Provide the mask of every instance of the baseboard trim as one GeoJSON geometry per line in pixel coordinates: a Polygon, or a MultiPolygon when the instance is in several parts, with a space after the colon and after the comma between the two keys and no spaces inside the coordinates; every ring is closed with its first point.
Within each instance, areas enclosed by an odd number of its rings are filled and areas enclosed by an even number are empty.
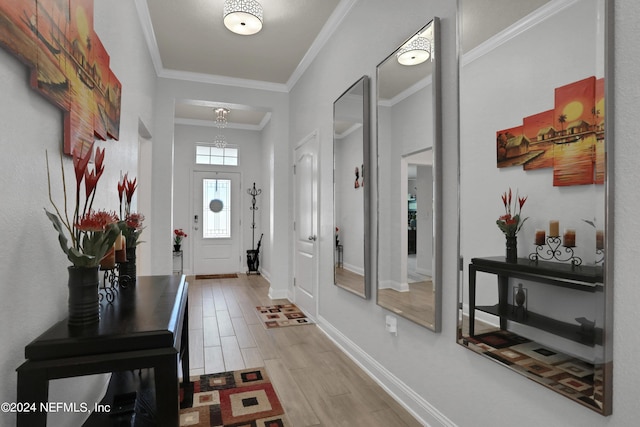
{"type": "Polygon", "coordinates": [[[404,383],[337,329],[322,316],[318,316],[318,325],[321,331],[330,339],[351,359],[419,422],[426,427],[436,426],[451,427],[458,427],[454,423],[427,401],[404,383]]]}
{"type": "Polygon", "coordinates": [[[277,290],[270,286],[269,289],[268,295],[270,299],[288,299],[290,300],[289,296],[289,292],[288,289],[281,289],[277,290]]]}

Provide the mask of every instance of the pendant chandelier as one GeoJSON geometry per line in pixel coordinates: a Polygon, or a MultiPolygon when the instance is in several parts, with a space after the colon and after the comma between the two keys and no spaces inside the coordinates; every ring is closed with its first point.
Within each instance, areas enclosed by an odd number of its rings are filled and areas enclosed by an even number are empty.
{"type": "Polygon", "coordinates": [[[225,0],[223,8],[223,13],[224,25],[231,31],[237,34],[244,35],[251,35],[257,33],[262,29],[263,21],[263,8],[256,0],[225,0]]]}
{"type": "MultiPolygon", "coordinates": [[[[218,129],[224,129],[227,125],[227,117],[231,109],[220,107],[214,109],[214,120],[215,124],[218,129]]],[[[218,148],[224,148],[228,145],[225,136],[222,134],[217,134],[214,139],[213,145],[218,148]]]]}
{"type": "Polygon", "coordinates": [[[230,111],[230,109],[221,107],[214,109],[215,117],[215,123],[218,128],[225,128],[227,125],[227,117],[230,111]]]}

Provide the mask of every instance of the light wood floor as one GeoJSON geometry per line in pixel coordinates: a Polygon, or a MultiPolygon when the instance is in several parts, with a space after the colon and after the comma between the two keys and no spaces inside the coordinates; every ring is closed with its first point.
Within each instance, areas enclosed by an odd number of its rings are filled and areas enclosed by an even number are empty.
{"type": "Polygon", "coordinates": [[[353,272],[344,268],[336,267],[335,270],[335,278],[338,285],[358,295],[365,295],[365,281],[364,276],[353,272]]]}
{"type": "Polygon", "coordinates": [[[434,303],[435,295],[433,291],[433,282],[430,280],[414,283],[409,283],[409,291],[405,292],[401,292],[391,289],[378,289],[377,300],[379,305],[407,318],[419,324],[427,326],[433,326],[435,319],[434,303]]]}
{"type": "Polygon", "coordinates": [[[260,276],[239,275],[239,279],[219,279],[197,280],[188,276],[189,288],[190,365],[191,374],[195,375],[262,366],[266,367],[286,413],[293,427],[320,426],[324,427],[343,426],[382,427],[421,426],[417,421],[333,344],[316,325],[298,326],[267,330],[263,327],[254,311],[256,306],[282,303],[286,300],[272,300],[267,297],[268,283],[260,276]]]}

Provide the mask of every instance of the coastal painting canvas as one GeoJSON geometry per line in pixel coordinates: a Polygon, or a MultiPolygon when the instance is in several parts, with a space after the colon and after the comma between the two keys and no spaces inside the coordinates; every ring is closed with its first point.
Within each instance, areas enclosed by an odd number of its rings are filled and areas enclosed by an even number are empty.
{"type": "Polygon", "coordinates": [[[592,122],[592,114],[595,104],[595,76],[584,79],[555,89],[555,114],[559,124],[561,133],[556,143],[554,154],[554,171],[553,180],[554,186],[566,186],[590,184],[594,183],[595,145],[596,138],[595,127],[592,122]]]}
{"type": "Polygon", "coordinates": [[[31,68],[31,86],[64,112],[64,123],[63,152],[70,155],[76,147],[89,146],[95,137],[102,139],[119,137],[121,85],[109,67],[109,56],[93,28],[93,0],[10,0],[0,2],[0,45],[31,68]]]}
{"type": "Polygon", "coordinates": [[[604,120],[604,79],[597,79],[593,76],[558,87],[554,91],[554,104],[552,109],[537,113],[524,117],[522,125],[496,131],[497,168],[522,166],[524,171],[553,168],[553,186],[567,186],[597,184],[603,184],[605,175],[604,120]]]}

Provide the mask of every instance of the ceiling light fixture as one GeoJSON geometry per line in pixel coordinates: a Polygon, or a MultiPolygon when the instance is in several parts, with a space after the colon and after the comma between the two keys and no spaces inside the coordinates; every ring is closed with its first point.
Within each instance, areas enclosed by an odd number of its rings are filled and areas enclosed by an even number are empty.
{"type": "Polygon", "coordinates": [[[242,35],[251,35],[257,33],[262,29],[263,21],[263,8],[256,0],[226,0],[223,9],[224,25],[232,32],[242,35]]]}
{"type": "Polygon", "coordinates": [[[404,46],[403,45],[397,53],[397,59],[400,64],[408,66],[415,65],[425,62],[431,55],[431,42],[425,37],[419,36],[407,42],[404,46]]]}
{"type": "Polygon", "coordinates": [[[215,138],[213,144],[216,148],[224,148],[227,146],[227,142],[225,136],[221,134],[219,134],[215,136],[215,138]]]}
{"type": "MultiPolygon", "coordinates": [[[[222,107],[217,107],[219,108],[214,108],[214,122],[217,128],[220,129],[227,127],[227,117],[230,112],[230,109],[222,107]]],[[[218,148],[224,148],[227,146],[227,142],[225,136],[221,134],[216,135],[214,140],[213,145],[218,148]]]]}
{"type": "Polygon", "coordinates": [[[215,121],[216,127],[221,128],[225,128],[227,124],[227,117],[230,111],[230,109],[221,107],[214,109],[215,117],[215,121]]]}

